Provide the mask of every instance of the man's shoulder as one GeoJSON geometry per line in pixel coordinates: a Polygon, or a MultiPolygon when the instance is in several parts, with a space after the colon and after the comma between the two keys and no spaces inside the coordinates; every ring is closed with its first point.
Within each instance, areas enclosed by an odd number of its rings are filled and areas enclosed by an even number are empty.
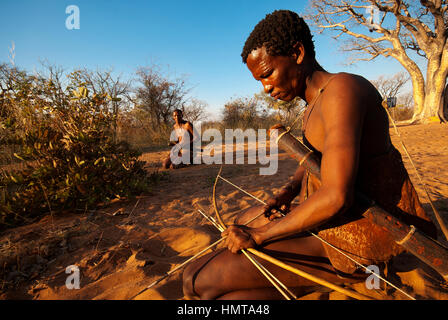
{"type": "Polygon", "coordinates": [[[327,94],[333,98],[336,96],[338,96],[352,100],[365,100],[365,98],[370,97],[376,96],[376,90],[372,83],[365,78],[359,75],[343,72],[334,75],[327,88],[326,87],[327,94]]]}
{"type": "Polygon", "coordinates": [[[372,84],[367,79],[360,75],[345,72],[341,72],[336,74],[335,73],[333,81],[331,81],[333,85],[342,85],[348,88],[359,86],[369,86],[372,84]]]}
{"type": "Polygon", "coordinates": [[[184,126],[188,128],[192,128],[193,126],[193,124],[191,122],[187,121],[185,121],[184,126]]]}
{"type": "Polygon", "coordinates": [[[362,116],[373,101],[376,101],[377,95],[375,87],[366,79],[359,75],[342,72],[334,75],[334,77],[325,90],[321,103],[321,111],[326,122],[331,123],[338,119],[346,118],[351,121],[362,116]],[[346,116],[341,118],[344,114],[346,116]]]}

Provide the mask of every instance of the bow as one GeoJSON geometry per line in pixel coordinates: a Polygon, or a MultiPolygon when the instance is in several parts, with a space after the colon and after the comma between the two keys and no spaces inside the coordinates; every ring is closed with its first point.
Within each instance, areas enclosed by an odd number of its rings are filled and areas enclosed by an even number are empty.
{"type": "Polygon", "coordinates": [[[218,173],[215,179],[214,186],[213,184],[212,199],[213,206],[215,213],[215,214],[220,225],[223,229],[226,229],[227,227],[223,220],[221,216],[217,205],[216,196],[216,190],[218,181],[223,168],[223,165],[221,165],[218,173]]]}
{"type": "MultiPolygon", "coordinates": [[[[264,253],[251,248],[250,247],[247,251],[282,268],[305,278],[356,299],[365,300],[370,300],[370,298],[358,293],[331,283],[325,280],[312,275],[291,266],[264,253]]],[[[286,299],[297,298],[289,289],[277,279],[261,264],[252,257],[244,250],[242,250],[245,255],[254,265],[277,289],[286,299]]],[[[129,299],[133,299],[145,291],[159,283],[164,279],[181,269],[190,262],[195,260],[210,249],[218,244],[226,238],[224,237],[219,239],[193,256],[152,283],[148,286],[137,293],[129,299]]],[[[220,231],[225,229],[225,224],[219,212],[216,201],[216,187],[218,179],[220,178],[234,186],[240,190],[261,202],[261,200],[227,180],[221,177],[222,165],[215,181],[213,192],[213,203],[216,215],[220,222],[218,223],[224,226],[219,225],[220,231]]],[[[258,215],[244,224],[248,224],[260,216],[258,215]]],[[[213,219],[210,219],[213,225],[213,219]]],[[[203,215],[207,217],[204,213],[203,215]]]]}
{"type": "MultiPolygon", "coordinates": [[[[291,300],[291,297],[297,300],[297,297],[279,280],[271,273],[260,263],[245,250],[241,250],[246,257],[263,275],[287,300],[291,300]]],[[[206,216],[203,212],[199,211],[202,215],[206,217],[211,223],[215,225],[219,231],[223,232],[227,227],[223,220],[221,216],[217,205],[216,196],[216,189],[219,178],[223,168],[222,164],[216,177],[213,188],[212,197],[212,201],[214,209],[218,222],[216,226],[213,220],[206,216]]]]}
{"type": "MultiPolygon", "coordinates": [[[[314,282],[345,294],[356,299],[370,299],[365,296],[340,287],[325,280],[312,275],[284,263],[283,262],[252,248],[248,248],[247,251],[280,267],[314,282]]],[[[216,187],[219,177],[223,180],[254,199],[263,204],[266,205],[264,201],[251,194],[245,190],[222,177],[221,178],[222,164],[216,177],[213,189],[213,196],[212,200],[215,213],[220,224],[226,228],[225,224],[220,214],[216,200],[216,187]]],[[[412,300],[416,300],[414,298],[379,275],[368,269],[363,265],[358,262],[314,233],[309,231],[310,235],[336,250],[360,266],[372,273],[385,282],[405,295],[412,300]]],[[[254,217],[249,221],[245,223],[246,226],[263,214],[263,212],[254,217]]]]}

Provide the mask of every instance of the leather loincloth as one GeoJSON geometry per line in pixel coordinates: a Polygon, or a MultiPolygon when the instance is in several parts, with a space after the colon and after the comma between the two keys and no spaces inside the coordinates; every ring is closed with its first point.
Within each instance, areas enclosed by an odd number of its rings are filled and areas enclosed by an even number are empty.
{"type": "MultiPolygon", "coordinates": [[[[393,146],[388,153],[363,162],[358,171],[356,189],[375,201],[381,207],[393,215],[434,237],[436,229],[422,207],[402,161],[401,155],[393,146]]],[[[386,231],[362,216],[362,210],[355,205],[341,214],[336,216],[324,225],[318,228],[318,235],[362,264],[369,265],[386,262],[394,256],[402,252],[403,248],[396,244],[386,231]]],[[[327,245],[323,244],[329,259],[334,268],[344,273],[351,274],[357,269],[356,264],[343,255],[327,245]]],[[[300,203],[305,200],[320,187],[320,181],[313,175],[307,172],[304,177],[299,198],[300,203]]]]}

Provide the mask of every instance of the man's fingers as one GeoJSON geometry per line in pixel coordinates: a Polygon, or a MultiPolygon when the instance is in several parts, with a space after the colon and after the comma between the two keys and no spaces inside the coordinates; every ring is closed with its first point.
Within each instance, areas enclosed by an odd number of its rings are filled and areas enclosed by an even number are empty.
{"type": "Polygon", "coordinates": [[[221,237],[223,237],[227,236],[228,232],[228,229],[226,229],[222,232],[221,233],[221,237]]]}
{"type": "Polygon", "coordinates": [[[290,209],[290,204],[284,204],[280,207],[280,211],[284,214],[288,213],[290,209]]]}
{"type": "Polygon", "coordinates": [[[236,226],[235,225],[231,226],[220,234],[223,236],[228,235],[224,243],[228,250],[235,254],[240,252],[240,250],[245,249],[249,247],[254,247],[255,243],[252,238],[252,237],[245,228],[248,227],[240,226],[236,226]]]}
{"type": "Polygon", "coordinates": [[[267,217],[269,217],[271,214],[272,216],[273,210],[277,207],[274,205],[268,205],[264,207],[264,209],[263,214],[267,217]]]}
{"type": "Polygon", "coordinates": [[[276,212],[272,214],[267,218],[271,221],[275,220],[275,219],[283,217],[283,214],[279,212],[276,212]]]}

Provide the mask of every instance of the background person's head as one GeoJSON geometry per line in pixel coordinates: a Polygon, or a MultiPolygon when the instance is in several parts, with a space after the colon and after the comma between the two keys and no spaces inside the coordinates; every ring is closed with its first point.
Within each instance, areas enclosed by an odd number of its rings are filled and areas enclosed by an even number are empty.
{"type": "Polygon", "coordinates": [[[178,124],[183,121],[183,114],[182,110],[178,109],[176,109],[174,110],[172,115],[174,120],[176,124],[178,124]]]}

